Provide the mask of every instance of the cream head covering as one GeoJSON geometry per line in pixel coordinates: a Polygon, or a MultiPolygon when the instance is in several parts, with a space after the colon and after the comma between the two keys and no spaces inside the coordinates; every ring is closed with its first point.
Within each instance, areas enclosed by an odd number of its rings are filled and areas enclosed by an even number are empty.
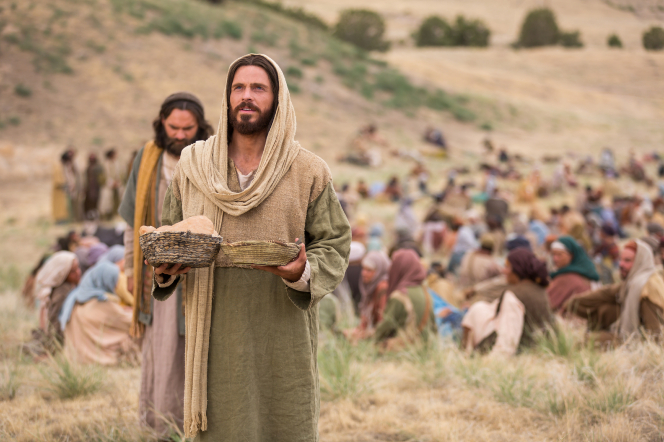
{"type": "Polygon", "coordinates": [[[77,256],[73,253],[68,251],[60,251],[53,254],[44,264],[37,274],[35,288],[35,298],[40,302],[40,327],[46,328],[46,314],[53,289],[63,284],[67,278],[74,264],[77,260],[77,256]]]}
{"type": "MultiPolygon", "coordinates": [[[[260,163],[251,184],[243,191],[236,193],[229,189],[227,173],[228,155],[228,99],[225,86],[222,98],[221,115],[216,135],[205,141],[199,141],[183,150],[178,166],[182,176],[179,184],[183,200],[201,208],[201,213],[213,221],[216,231],[220,233],[224,214],[239,216],[259,205],[270,195],[290,168],[301,148],[295,139],[296,123],[295,113],[283,72],[273,60],[262,54],[274,67],[278,76],[278,104],[273,117],[260,163]]],[[[185,385],[184,426],[185,436],[189,438],[207,429],[207,369],[214,275],[214,263],[210,268],[194,269],[188,274],[185,292],[185,323],[186,327],[185,358],[185,385]]],[[[242,59],[254,54],[249,54],[235,61],[229,71],[242,59]]],[[[227,77],[226,84],[234,79],[227,77]]]]}
{"type": "MultiPolygon", "coordinates": [[[[640,311],[641,295],[644,287],[653,274],[657,272],[652,251],[648,245],[640,240],[634,240],[637,247],[633,265],[621,287],[617,297],[617,302],[621,306],[619,319],[614,325],[614,331],[617,331],[623,339],[638,331],[640,323],[640,311]]],[[[664,290],[664,285],[659,279],[659,288],[658,293],[664,290]]]]}

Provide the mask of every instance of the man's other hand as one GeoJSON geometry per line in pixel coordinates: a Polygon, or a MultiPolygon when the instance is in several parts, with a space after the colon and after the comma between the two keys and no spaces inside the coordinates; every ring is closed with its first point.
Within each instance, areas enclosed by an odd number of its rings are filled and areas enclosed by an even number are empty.
{"type": "MultiPolygon", "coordinates": [[[[178,275],[187,273],[190,269],[190,267],[181,268],[181,264],[176,264],[172,265],[166,263],[154,268],[154,273],[158,276],[164,274],[173,276],[174,275],[178,275]]],[[[146,263],[147,265],[147,260],[146,263]]]]}
{"type": "Polygon", "coordinates": [[[305,245],[302,244],[298,255],[296,259],[288,264],[283,266],[253,266],[252,268],[266,271],[274,274],[290,282],[296,282],[301,279],[305,269],[307,260],[305,245]]]}

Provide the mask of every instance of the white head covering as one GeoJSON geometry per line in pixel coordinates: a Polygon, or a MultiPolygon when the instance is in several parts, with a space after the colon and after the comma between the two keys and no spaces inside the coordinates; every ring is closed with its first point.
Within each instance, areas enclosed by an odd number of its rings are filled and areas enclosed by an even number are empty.
{"type": "Polygon", "coordinates": [[[66,251],[59,251],[52,255],[44,264],[37,274],[35,288],[35,297],[42,303],[49,297],[53,289],[64,283],[72,268],[73,264],[77,259],[74,253],[66,251]]]}
{"type": "Polygon", "coordinates": [[[78,259],[74,253],[66,251],[59,251],[50,257],[44,264],[37,274],[35,285],[35,297],[39,303],[39,314],[40,328],[46,329],[47,325],[47,313],[51,294],[53,289],[63,284],[71,271],[73,265],[78,259]]]}
{"type": "Polygon", "coordinates": [[[361,260],[365,256],[366,252],[366,247],[361,243],[356,241],[352,241],[351,244],[349,258],[349,262],[357,262],[361,260]]]}
{"type": "Polygon", "coordinates": [[[653,254],[649,246],[644,242],[640,240],[635,240],[637,249],[632,267],[622,285],[618,294],[618,302],[621,306],[621,310],[619,319],[615,324],[621,337],[625,338],[637,331],[640,323],[639,315],[641,296],[644,287],[650,278],[656,271],[653,254]]]}

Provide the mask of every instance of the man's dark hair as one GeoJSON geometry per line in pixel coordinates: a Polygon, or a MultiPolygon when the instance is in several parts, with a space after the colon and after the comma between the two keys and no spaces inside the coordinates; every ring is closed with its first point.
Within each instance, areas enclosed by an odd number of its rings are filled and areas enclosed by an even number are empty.
{"type": "MultiPolygon", "coordinates": [[[[228,142],[230,142],[233,129],[231,121],[232,110],[230,103],[231,87],[237,71],[240,67],[249,66],[257,66],[263,69],[267,74],[270,81],[270,85],[273,91],[274,98],[271,112],[273,118],[278,106],[279,87],[278,74],[276,68],[268,59],[261,55],[250,54],[245,56],[238,60],[230,67],[228,75],[226,87],[227,115],[227,126],[228,142]]],[[[272,121],[270,121],[268,127],[271,127],[272,121]]]]}
{"type": "Polygon", "coordinates": [[[162,105],[158,116],[153,122],[153,126],[155,134],[154,141],[157,146],[163,149],[167,147],[169,138],[166,133],[162,120],[168,118],[175,109],[190,111],[197,121],[198,129],[195,138],[192,142],[207,139],[214,133],[214,129],[205,119],[203,106],[197,98],[190,94],[184,93],[178,93],[172,95],[166,99],[162,105]]]}

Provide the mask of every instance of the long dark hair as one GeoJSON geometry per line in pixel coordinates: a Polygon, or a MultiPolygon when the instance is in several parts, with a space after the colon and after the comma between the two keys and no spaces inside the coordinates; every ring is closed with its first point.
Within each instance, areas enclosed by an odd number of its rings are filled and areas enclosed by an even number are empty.
{"type": "Polygon", "coordinates": [[[153,122],[153,126],[155,134],[154,141],[157,146],[163,149],[168,145],[168,137],[161,119],[167,119],[175,109],[190,111],[194,116],[197,122],[198,128],[194,141],[205,140],[213,134],[214,130],[210,124],[205,119],[203,107],[192,101],[187,99],[182,99],[164,103],[158,116],[153,122]]]}
{"type": "MultiPolygon", "coordinates": [[[[232,110],[230,103],[230,97],[232,84],[236,73],[239,68],[245,66],[256,66],[260,67],[266,72],[269,77],[274,96],[273,104],[271,112],[273,117],[278,106],[279,85],[278,74],[274,66],[268,59],[261,55],[249,54],[239,59],[230,67],[227,79],[226,92],[226,98],[228,111],[227,116],[227,126],[228,142],[230,142],[233,129],[231,122],[230,123],[232,110]]],[[[272,122],[269,123],[271,127],[272,122]]]]}

